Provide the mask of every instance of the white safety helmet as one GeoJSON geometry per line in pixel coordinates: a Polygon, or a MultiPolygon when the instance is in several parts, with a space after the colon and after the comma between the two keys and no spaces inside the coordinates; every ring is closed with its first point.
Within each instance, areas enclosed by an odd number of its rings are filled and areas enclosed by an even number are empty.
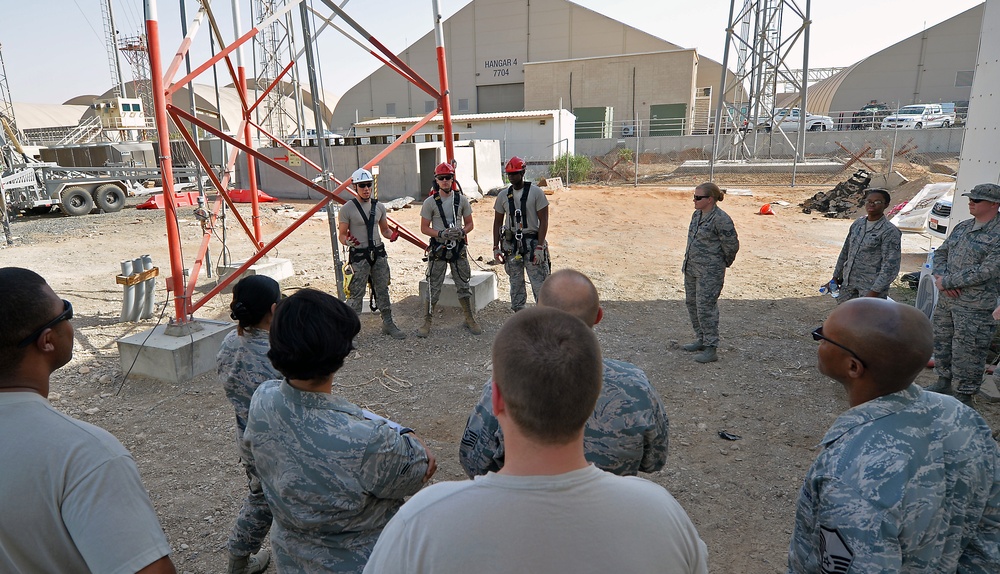
{"type": "Polygon", "coordinates": [[[373,177],[371,173],[367,170],[363,168],[360,168],[354,172],[351,177],[354,184],[365,182],[373,182],[373,177]]]}

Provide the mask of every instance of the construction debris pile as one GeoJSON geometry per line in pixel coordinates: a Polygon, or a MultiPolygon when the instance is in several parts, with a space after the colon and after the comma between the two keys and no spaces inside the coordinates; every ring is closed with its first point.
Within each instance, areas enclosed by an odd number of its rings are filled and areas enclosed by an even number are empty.
{"type": "Polygon", "coordinates": [[[838,184],[835,188],[829,191],[816,193],[812,198],[808,199],[801,204],[804,213],[808,214],[814,211],[823,213],[825,217],[846,219],[851,218],[854,211],[863,203],[867,189],[872,178],[868,171],[862,169],[855,172],[848,180],[838,184]]]}

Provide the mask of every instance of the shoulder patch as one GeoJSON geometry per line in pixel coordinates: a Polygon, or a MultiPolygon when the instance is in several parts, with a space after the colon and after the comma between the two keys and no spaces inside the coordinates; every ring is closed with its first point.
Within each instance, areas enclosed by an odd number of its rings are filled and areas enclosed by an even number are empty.
{"type": "Polygon", "coordinates": [[[822,574],[847,574],[853,561],[854,554],[837,529],[830,529],[821,525],[820,553],[821,557],[820,565],[822,574]]]}

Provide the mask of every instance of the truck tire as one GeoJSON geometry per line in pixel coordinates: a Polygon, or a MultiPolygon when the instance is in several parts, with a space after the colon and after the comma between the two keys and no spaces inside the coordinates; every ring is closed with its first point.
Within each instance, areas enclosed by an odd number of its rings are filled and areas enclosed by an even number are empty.
{"type": "Polygon", "coordinates": [[[923,124],[919,122],[915,124],[914,129],[921,129],[923,128],[923,124]]]}
{"type": "Polygon", "coordinates": [[[126,196],[124,192],[121,188],[114,184],[103,184],[96,189],[93,195],[96,204],[104,213],[114,213],[120,211],[125,205],[126,196]]]}
{"type": "Polygon", "coordinates": [[[950,121],[948,120],[944,120],[941,127],[944,128],[949,128],[951,125],[950,121]]]}
{"type": "Polygon", "coordinates": [[[94,208],[94,201],[90,194],[83,188],[78,186],[74,186],[64,190],[61,195],[61,208],[65,213],[75,216],[89,214],[94,208]]]}

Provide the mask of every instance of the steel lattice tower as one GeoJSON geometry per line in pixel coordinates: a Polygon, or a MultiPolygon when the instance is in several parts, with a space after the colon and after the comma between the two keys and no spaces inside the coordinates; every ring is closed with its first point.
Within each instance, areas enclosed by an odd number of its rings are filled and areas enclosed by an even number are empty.
{"type": "MultiPolygon", "coordinates": [[[[261,29],[261,33],[254,40],[254,56],[257,63],[255,85],[256,89],[266,89],[280,74],[294,50],[294,41],[289,17],[278,19],[261,29]]],[[[286,86],[295,85],[294,68],[289,73],[283,76],[280,85],[266,93],[265,99],[258,109],[258,122],[266,130],[279,139],[284,140],[289,136],[288,127],[298,125],[296,118],[290,116],[286,111],[285,105],[289,95],[286,86]]],[[[257,26],[287,5],[286,0],[256,0],[254,7],[254,22],[257,26]]]]}
{"type": "Polygon", "coordinates": [[[8,123],[10,127],[16,133],[18,129],[16,123],[13,107],[13,102],[11,96],[4,63],[2,45],[0,45],[0,117],[3,117],[8,123]]]}
{"type": "Polygon", "coordinates": [[[133,69],[133,86],[137,97],[141,99],[148,123],[151,118],[150,114],[153,109],[153,99],[148,47],[145,34],[134,37],[123,38],[118,47],[133,69]]]}
{"type": "Polygon", "coordinates": [[[106,39],[106,47],[110,73],[115,96],[120,97],[125,96],[122,84],[122,76],[120,63],[117,52],[118,50],[113,12],[111,4],[112,0],[101,0],[102,17],[106,39]]]}
{"type": "MultiPolygon", "coordinates": [[[[730,16],[727,28],[727,40],[723,62],[723,97],[719,98],[715,119],[715,149],[718,154],[720,134],[731,136],[731,144],[727,151],[728,159],[754,159],[754,146],[747,140],[756,136],[755,125],[773,120],[779,87],[791,86],[800,96],[786,106],[806,109],[805,79],[809,77],[808,58],[809,19],[811,0],[731,0],[730,16]],[[735,74],[730,76],[726,72],[731,57],[735,58],[735,74]]],[[[798,133],[799,144],[792,142],[800,157],[802,134],[798,133]]]]}

